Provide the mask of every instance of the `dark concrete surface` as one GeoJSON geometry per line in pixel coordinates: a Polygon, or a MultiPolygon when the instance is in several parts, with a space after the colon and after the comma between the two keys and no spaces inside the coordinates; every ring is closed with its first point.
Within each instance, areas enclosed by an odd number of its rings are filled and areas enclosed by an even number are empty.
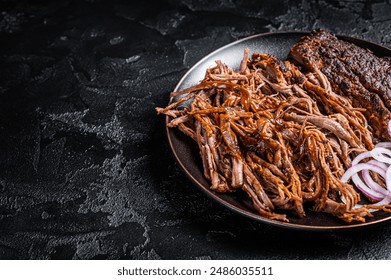
{"type": "Polygon", "coordinates": [[[0,259],[391,259],[391,223],[368,229],[341,233],[318,233],[284,230],[243,218],[212,201],[194,187],[182,173],[168,148],[164,126],[164,118],[155,114],[154,107],[167,105],[169,93],[187,69],[208,53],[223,45],[253,34],[283,30],[308,30],[324,28],[336,33],[363,38],[391,47],[391,1],[347,1],[337,0],[301,1],[276,0],[270,1],[243,0],[215,1],[176,0],[156,1],[46,1],[1,1],[0,10],[0,259]]]}

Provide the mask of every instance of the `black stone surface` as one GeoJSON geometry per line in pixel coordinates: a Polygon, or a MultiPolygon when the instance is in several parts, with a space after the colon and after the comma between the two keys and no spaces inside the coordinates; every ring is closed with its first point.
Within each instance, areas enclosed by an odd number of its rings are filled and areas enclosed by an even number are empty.
{"type": "Polygon", "coordinates": [[[168,149],[164,126],[164,118],[155,114],[154,107],[167,105],[168,95],[185,71],[205,55],[223,45],[252,34],[281,30],[308,30],[324,28],[336,33],[367,39],[391,47],[391,1],[344,1],[340,0],[296,1],[281,0],[265,1],[224,0],[216,1],[175,0],[157,1],[63,1],[54,2],[2,1],[0,8],[0,259],[391,259],[391,224],[365,230],[341,233],[316,233],[284,230],[249,220],[231,212],[211,201],[195,188],[181,172],[168,149]]]}

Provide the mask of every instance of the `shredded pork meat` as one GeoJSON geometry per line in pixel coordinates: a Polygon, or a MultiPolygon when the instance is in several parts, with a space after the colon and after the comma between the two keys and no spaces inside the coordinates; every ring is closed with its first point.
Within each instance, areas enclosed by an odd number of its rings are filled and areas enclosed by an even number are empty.
{"type": "Polygon", "coordinates": [[[202,160],[204,175],[210,182],[210,189],[219,192],[232,192],[240,189],[247,193],[260,215],[275,220],[288,221],[288,212],[303,217],[309,209],[316,211],[329,213],[345,221],[365,221],[365,217],[371,216],[370,212],[364,207],[355,210],[354,205],[360,201],[360,196],[351,185],[340,181],[341,176],[350,165],[352,158],[360,153],[373,148],[372,136],[361,108],[355,108],[349,99],[334,92],[326,76],[320,71],[303,70],[289,61],[282,61],[270,55],[255,53],[250,57],[248,48],[237,72],[220,61],[216,61],[216,65],[206,71],[205,78],[197,85],[172,93],[172,103],[165,108],[156,108],[157,112],[171,116],[168,127],[177,127],[192,139],[197,142],[202,160]],[[191,104],[183,109],[180,105],[189,100],[191,104]]]}

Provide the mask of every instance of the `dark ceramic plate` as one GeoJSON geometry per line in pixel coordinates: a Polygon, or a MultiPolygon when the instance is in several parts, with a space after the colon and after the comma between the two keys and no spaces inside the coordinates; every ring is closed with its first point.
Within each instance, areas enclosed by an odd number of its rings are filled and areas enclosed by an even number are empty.
{"type": "MultiPolygon", "coordinates": [[[[366,223],[354,223],[348,224],[330,215],[306,210],[307,216],[303,218],[298,218],[293,216],[289,216],[290,223],[284,222],[274,221],[259,215],[253,208],[250,200],[245,193],[239,192],[232,194],[222,194],[214,192],[209,189],[209,182],[203,177],[202,164],[197,145],[191,139],[184,135],[176,129],[167,129],[167,133],[169,144],[176,159],[183,170],[193,183],[197,186],[210,197],[223,205],[236,212],[253,219],[273,225],[293,229],[324,231],[330,231],[362,228],[382,223],[391,220],[391,215],[381,211],[374,213],[374,218],[368,218],[366,223]]],[[[238,69],[243,55],[243,51],[245,47],[250,47],[250,53],[257,52],[262,52],[274,55],[281,59],[285,59],[287,56],[291,47],[303,36],[310,33],[298,32],[291,32],[287,33],[270,33],[251,36],[232,43],[217,50],[202,59],[188,71],[176,86],[175,91],[197,84],[204,76],[206,69],[215,65],[215,60],[219,59],[232,68],[238,69]]],[[[340,39],[346,40],[354,43],[360,46],[371,50],[379,56],[391,56],[391,49],[363,40],[349,37],[339,36],[340,39]]],[[[166,122],[170,119],[167,117],[166,122]]]]}

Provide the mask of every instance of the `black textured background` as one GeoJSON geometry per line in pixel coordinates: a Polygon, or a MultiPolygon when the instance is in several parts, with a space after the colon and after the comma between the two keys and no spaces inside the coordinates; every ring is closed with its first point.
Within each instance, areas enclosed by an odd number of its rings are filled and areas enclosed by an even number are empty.
{"type": "Polygon", "coordinates": [[[218,47],[252,34],[281,30],[308,30],[324,28],[337,33],[367,39],[391,47],[391,1],[357,1],[337,0],[301,1],[276,0],[270,1],[243,0],[215,1],[176,0],[156,1],[64,1],[41,2],[2,1],[0,6],[0,258],[5,259],[333,259],[391,259],[391,225],[387,224],[371,229],[336,234],[289,231],[254,222],[229,211],[207,198],[186,179],[173,159],[166,142],[163,117],[155,115],[154,107],[168,103],[168,95],[185,71],[201,58],[218,47]]]}

